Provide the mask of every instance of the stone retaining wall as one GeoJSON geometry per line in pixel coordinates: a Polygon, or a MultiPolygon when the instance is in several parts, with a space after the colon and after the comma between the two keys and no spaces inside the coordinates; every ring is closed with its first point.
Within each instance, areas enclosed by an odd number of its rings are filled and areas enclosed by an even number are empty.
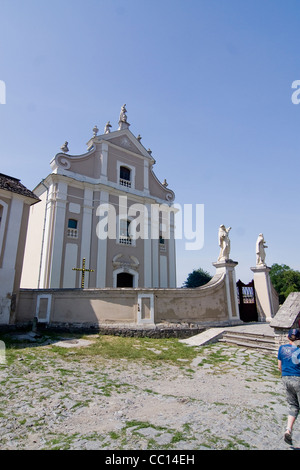
{"type": "Polygon", "coordinates": [[[122,288],[113,289],[109,288],[101,289],[21,289],[18,299],[16,312],[12,322],[17,325],[22,325],[32,322],[35,317],[40,324],[44,324],[50,327],[102,328],[115,327],[122,330],[138,328],[139,332],[144,328],[148,330],[161,325],[161,329],[174,330],[197,328],[202,329],[209,326],[235,324],[240,323],[239,317],[236,313],[235,302],[233,306],[231,291],[228,286],[228,279],[225,273],[216,275],[207,285],[194,289],[129,289],[122,288]]]}

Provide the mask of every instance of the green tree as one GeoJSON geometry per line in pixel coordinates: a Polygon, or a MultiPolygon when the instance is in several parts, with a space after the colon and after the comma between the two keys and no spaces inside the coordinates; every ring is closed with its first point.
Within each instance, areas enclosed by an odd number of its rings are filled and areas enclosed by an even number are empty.
{"type": "Polygon", "coordinates": [[[270,272],[270,278],[273,285],[279,296],[279,302],[282,304],[291,292],[300,292],[300,272],[293,270],[288,266],[284,264],[278,265],[280,264],[272,264],[270,272]]]}
{"type": "Polygon", "coordinates": [[[201,268],[194,270],[188,275],[187,280],[183,283],[183,287],[186,288],[195,288],[204,285],[209,282],[212,278],[212,276],[201,268]]]}

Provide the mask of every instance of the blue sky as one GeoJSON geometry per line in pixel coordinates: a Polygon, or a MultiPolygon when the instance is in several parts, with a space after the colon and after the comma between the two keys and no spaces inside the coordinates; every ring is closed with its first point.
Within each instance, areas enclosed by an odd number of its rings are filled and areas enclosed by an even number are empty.
{"type": "Polygon", "coordinates": [[[214,275],[215,269],[212,264],[219,257],[218,230],[220,223],[231,227],[231,257],[239,263],[236,269],[237,278],[247,282],[253,278],[250,267],[255,265],[255,243],[259,232],[263,233],[268,245],[266,261],[268,265],[284,263],[300,271],[299,234],[300,105],[292,104],[292,82],[300,79],[300,53],[299,44],[300,4],[299,0],[74,0],[0,0],[0,78],[6,85],[6,104],[0,104],[0,144],[1,172],[17,177],[31,190],[50,172],[49,163],[65,141],[69,142],[70,155],[84,153],[95,123],[102,132],[108,119],[116,131],[121,106],[126,102],[131,131],[136,135],[141,134],[143,146],[150,149],[157,162],[153,169],[160,180],[166,178],[178,204],[204,204],[204,247],[199,251],[186,251],[184,240],[177,242],[177,274],[179,287],[193,269],[201,267],[214,275]]]}

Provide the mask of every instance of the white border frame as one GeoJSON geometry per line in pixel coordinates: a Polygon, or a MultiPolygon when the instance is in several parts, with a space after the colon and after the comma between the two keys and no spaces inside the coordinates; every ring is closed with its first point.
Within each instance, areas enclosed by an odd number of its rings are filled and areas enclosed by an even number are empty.
{"type": "Polygon", "coordinates": [[[150,293],[146,293],[148,294],[138,294],[138,308],[137,323],[140,324],[148,324],[154,325],[154,294],[150,293]],[[145,298],[149,298],[150,300],[150,319],[143,319],[141,318],[142,306],[142,299],[144,299],[145,298]]]}
{"type": "Polygon", "coordinates": [[[52,295],[50,294],[38,294],[37,297],[36,312],[36,316],[39,322],[41,323],[45,323],[49,322],[50,316],[52,299],[52,295]],[[48,300],[47,310],[46,317],[45,319],[41,319],[39,318],[39,314],[40,300],[47,298],[48,300]]]}
{"type": "Polygon", "coordinates": [[[118,160],[117,163],[117,185],[123,189],[125,188],[125,190],[135,189],[135,184],[136,168],[133,166],[125,162],[122,162],[118,160]],[[123,166],[126,168],[130,169],[131,173],[131,177],[130,182],[131,182],[131,186],[127,188],[127,187],[120,185],[119,180],[120,182],[120,167],[123,166]]]}
{"type": "Polygon", "coordinates": [[[113,287],[116,288],[117,288],[117,275],[121,273],[126,272],[132,275],[133,275],[133,288],[137,288],[138,286],[139,275],[138,272],[132,269],[128,268],[120,268],[113,271],[113,287]]]}

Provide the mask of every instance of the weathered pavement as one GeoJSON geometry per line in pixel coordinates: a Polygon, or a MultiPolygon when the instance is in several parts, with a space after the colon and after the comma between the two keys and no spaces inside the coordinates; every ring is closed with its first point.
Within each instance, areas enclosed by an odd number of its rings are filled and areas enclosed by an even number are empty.
{"type": "MultiPolygon", "coordinates": [[[[0,449],[105,449],[116,450],[169,449],[181,450],[232,449],[252,449],[256,450],[289,449],[282,437],[286,421],[287,406],[281,380],[276,371],[276,358],[257,351],[217,343],[213,345],[199,348],[199,355],[190,364],[179,360],[178,365],[142,363],[135,364],[126,360],[117,361],[100,359],[92,362],[85,359],[73,361],[49,355],[41,357],[33,349],[30,357],[21,355],[9,366],[1,366],[0,449]]],[[[294,436],[294,446],[300,445],[300,428],[296,422],[294,436]]]]}

